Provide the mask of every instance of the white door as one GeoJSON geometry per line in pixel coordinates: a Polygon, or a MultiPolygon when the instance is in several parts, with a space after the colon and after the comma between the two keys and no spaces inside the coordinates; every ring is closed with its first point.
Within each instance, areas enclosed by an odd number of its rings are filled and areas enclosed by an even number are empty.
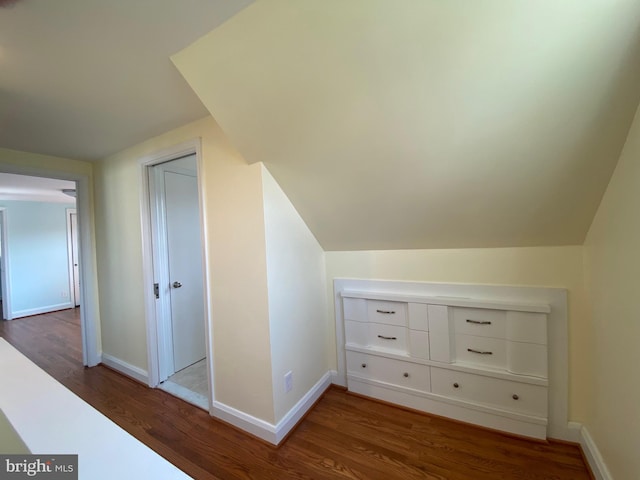
{"type": "Polygon", "coordinates": [[[167,365],[165,372],[169,375],[205,358],[206,354],[204,312],[203,267],[202,263],[200,222],[195,155],[154,166],[156,199],[161,207],[155,210],[163,217],[158,219],[158,231],[165,237],[163,242],[155,242],[159,247],[166,246],[166,255],[157,255],[155,257],[167,265],[158,266],[166,272],[162,277],[166,283],[159,287],[160,294],[168,294],[170,304],[170,319],[165,319],[164,334],[170,338],[164,341],[170,349],[169,357],[173,356],[172,365],[167,365]]]}
{"type": "Polygon", "coordinates": [[[78,234],[77,213],[73,212],[70,215],[71,241],[71,250],[73,293],[74,306],[80,306],[80,291],[79,268],[78,241],[78,234]]]}

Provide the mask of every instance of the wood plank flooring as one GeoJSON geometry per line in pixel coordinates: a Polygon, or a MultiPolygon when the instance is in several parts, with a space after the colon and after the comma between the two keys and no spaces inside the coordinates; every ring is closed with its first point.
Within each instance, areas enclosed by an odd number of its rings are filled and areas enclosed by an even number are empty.
{"type": "Polygon", "coordinates": [[[150,389],[103,366],[87,369],[81,366],[79,311],[75,309],[0,323],[0,335],[56,379],[130,433],[196,479],[385,479],[477,480],[488,479],[592,479],[578,447],[557,442],[543,443],[518,439],[439,418],[407,411],[355,396],[332,387],[281,447],[275,448],[210,417],[207,413],[157,389],[150,389]]]}

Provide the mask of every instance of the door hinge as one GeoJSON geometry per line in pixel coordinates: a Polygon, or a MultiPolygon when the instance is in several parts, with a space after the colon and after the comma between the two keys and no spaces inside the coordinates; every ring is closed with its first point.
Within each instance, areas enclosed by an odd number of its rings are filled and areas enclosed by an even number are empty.
{"type": "Polygon", "coordinates": [[[156,299],[159,299],[159,283],[154,283],[154,294],[156,299]]]}

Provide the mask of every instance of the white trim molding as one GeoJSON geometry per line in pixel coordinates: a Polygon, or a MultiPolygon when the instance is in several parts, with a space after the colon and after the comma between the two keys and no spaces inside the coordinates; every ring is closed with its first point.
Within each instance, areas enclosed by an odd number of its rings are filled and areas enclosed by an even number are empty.
{"type": "Polygon", "coordinates": [[[210,393],[210,403],[213,409],[215,394],[214,389],[213,352],[212,309],[209,286],[211,277],[210,264],[206,247],[208,243],[204,194],[202,183],[202,166],[201,139],[200,137],[157,151],[138,160],[141,189],[139,198],[141,215],[142,250],[144,285],[144,294],[145,314],[147,329],[148,362],[149,368],[148,383],[149,387],[157,387],[164,378],[161,371],[161,360],[162,350],[159,344],[159,318],[167,314],[167,305],[159,304],[156,300],[153,286],[155,282],[152,215],[150,200],[151,187],[148,175],[148,169],[158,164],[195,154],[197,167],[198,197],[200,213],[202,255],[203,261],[203,281],[205,317],[205,328],[208,382],[210,393]]]}
{"type": "Polygon", "coordinates": [[[66,302],[66,303],[50,305],[36,308],[17,311],[11,313],[11,318],[14,319],[30,316],[53,312],[63,310],[74,308],[71,302],[66,302]]]}
{"type": "Polygon", "coordinates": [[[331,373],[327,371],[321,378],[292,408],[276,425],[276,439],[275,444],[279,444],[321,397],[331,384],[331,373]]]}
{"type": "Polygon", "coordinates": [[[146,385],[148,384],[148,372],[136,366],[130,364],[118,358],[102,352],[102,364],[119,372],[120,373],[146,385]]]}
{"type": "Polygon", "coordinates": [[[601,454],[596,444],[585,426],[581,426],[580,431],[580,444],[586,459],[596,480],[612,480],[613,478],[607,467],[601,454]]]}
{"type": "Polygon", "coordinates": [[[236,427],[272,444],[277,445],[290,433],[297,424],[320,398],[330,386],[332,376],[331,372],[326,372],[320,379],[292,408],[276,425],[250,415],[220,402],[214,402],[211,408],[211,415],[236,427]]]}

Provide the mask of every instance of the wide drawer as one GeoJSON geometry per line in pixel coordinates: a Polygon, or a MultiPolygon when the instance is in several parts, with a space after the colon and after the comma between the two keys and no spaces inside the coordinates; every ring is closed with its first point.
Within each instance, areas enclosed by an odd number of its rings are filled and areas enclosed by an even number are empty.
{"type": "Polygon", "coordinates": [[[506,338],[506,312],[497,310],[467,308],[453,308],[453,315],[456,334],[462,334],[500,338],[506,338]]]}
{"type": "Polygon", "coordinates": [[[407,304],[402,302],[379,301],[375,300],[367,300],[367,311],[368,321],[377,323],[407,327],[407,304]]]}
{"type": "Polygon", "coordinates": [[[500,369],[506,369],[506,341],[502,339],[470,335],[455,335],[455,357],[457,362],[459,362],[500,369]]]}
{"type": "Polygon", "coordinates": [[[428,392],[430,385],[430,375],[429,366],[417,364],[359,352],[347,351],[347,367],[348,373],[390,384],[417,390],[428,392]]]}
{"type": "Polygon", "coordinates": [[[515,374],[547,378],[547,349],[546,345],[508,341],[501,339],[468,335],[455,335],[455,357],[457,362],[498,369],[505,370],[515,374]]]}
{"type": "Polygon", "coordinates": [[[368,326],[368,344],[371,348],[389,351],[395,353],[406,354],[408,349],[407,344],[407,329],[404,327],[392,325],[373,323],[369,323],[368,326]]]}
{"type": "Polygon", "coordinates": [[[431,367],[431,389],[432,393],[514,412],[543,417],[547,417],[547,388],[543,386],[528,384],[439,368],[431,367]]]}

